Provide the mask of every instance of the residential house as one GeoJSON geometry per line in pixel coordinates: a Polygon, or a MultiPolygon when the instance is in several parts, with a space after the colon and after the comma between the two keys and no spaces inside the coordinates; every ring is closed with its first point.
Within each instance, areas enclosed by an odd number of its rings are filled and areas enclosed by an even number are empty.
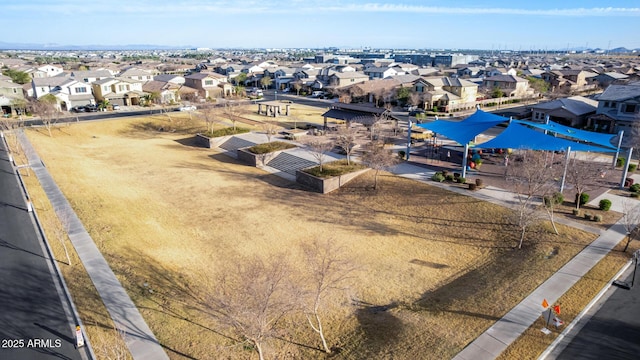
{"type": "Polygon", "coordinates": [[[22,85],[14,83],[10,81],[0,80],[0,107],[2,111],[2,115],[7,114],[14,114],[18,115],[13,107],[13,102],[16,100],[24,100],[24,97],[22,89],[22,85]]]}
{"type": "Polygon", "coordinates": [[[113,77],[112,73],[108,70],[77,70],[70,72],[70,77],[76,80],[84,83],[91,84],[96,81],[113,77]]]}
{"type": "Polygon", "coordinates": [[[469,81],[458,78],[442,77],[431,77],[417,80],[414,85],[414,92],[422,97],[423,104],[425,109],[431,109],[436,108],[440,111],[452,111],[475,107],[478,89],[478,85],[469,81]]]}
{"type": "Polygon", "coordinates": [[[377,103],[389,103],[394,97],[396,89],[401,85],[400,81],[389,78],[384,79],[376,79],[352,85],[347,88],[351,97],[351,102],[367,102],[379,104],[377,103]]]}
{"type": "Polygon", "coordinates": [[[58,100],[58,104],[60,105],[60,110],[64,111],[66,110],[70,110],[74,107],[79,106],[83,106],[95,103],[95,99],[92,93],[91,85],[68,78],[68,81],[53,89],[50,94],[55,96],[58,100]]]}
{"type": "Polygon", "coordinates": [[[529,84],[528,80],[512,75],[495,75],[484,79],[483,84],[484,91],[488,93],[497,88],[503,92],[505,97],[523,98],[533,96],[534,90],[529,88],[529,84]]]}
{"type": "Polygon", "coordinates": [[[294,80],[294,73],[296,70],[292,68],[281,66],[276,67],[271,67],[264,70],[264,76],[267,76],[272,79],[272,83],[275,89],[281,90],[287,87],[290,82],[294,80]]]}
{"type": "Polygon", "coordinates": [[[542,79],[549,83],[551,91],[557,91],[569,94],[570,93],[574,93],[592,90],[594,90],[595,86],[592,82],[591,78],[595,77],[597,74],[589,71],[570,69],[547,71],[541,75],[542,79]]]}
{"type": "Polygon", "coordinates": [[[33,98],[37,99],[58,89],[64,84],[69,82],[71,80],[75,80],[72,78],[61,76],[57,76],[55,77],[41,77],[33,78],[31,82],[31,86],[33,91],[33,98]]]}
{"type": "Polygon", "coordinates": [[[593,78],[600,87],[605,88],[613,84],[620,84],[625,82],[629,79],[628,75],[615,72],[606,72],[596,76],[593,78]]]}
{"type": "Polygon", "coordinates": [[[146,70],[144,70],[137,68],[130,68],[128,69],[123,71],[119,73],[118,77],[122,78],[126,78],[140,81],[145,82],[153,80],[153,76],[151,72],[146,70]]]}
{"type": "Polygon", "coordinates": [[[368,81],[370,77],[360,72],[348,72],[344,73],[336,72],[330,76],[329,75],[328,87],[335,88],[339,88],[364,82],[368,81]]]}
{"type": "Polygon", "coordinates": [[[184,76],[171,74],[162,74],[158,75],[155,75],[153,79],[153,80],[163,82],[168,82],[176,84],[181,85],[185,83],[185,80],[184,76]]]}
{"type": "Polygon", "coordinates": [[[146,82],[142,85],[142,91],[148,94],[158,94],[157,101],[161,104],[168,104],[175,103],[179,98],[178,91],[183,85],[170,82],[153,80],[146,82]]]}
{"type": "Polygon", "coordinates": [[[231,96],[233,93],[233,86],[226,82],[226,77],[213,73],[196,73],[185,76],[185,86],[190,87],[197,90],[200,97],[205,98],[213,98],[231,96]]]}
{"type": "Polygon", "coordinates": [[[560,98],[552,101],[536,104],[532,106],[532,121],[544,122],[548,118],[552,121],[568,126],[579,128],[585,127],[588,123],[587,118],[591,115],[595,114],[598,106],[598,102],[588,98],[580,96],[574,96],[566,98],[560,98]]]}
{"type": "Polygon", "coordinates": [[[368,76],[370,80],[379,79],[383,79],[391,76],[398,75],[398,73],[397,69],[390,67],[369,67],[365,69],[364,69],[363,73],[368,76]]]}
{"type": "Polygon", "coordinates": [[[116,104],[122,106],[141,105],[141,99],[145,94],[142,89],[142,81],[126,78],[107,78],[92,82],[92,88],[96,101],[101,102],[106,100],[112,104],[116,104]]]}
{"type": "Polygon", "coordinates": [[[63,73],[64,69],[60,66],[53,65],[49,64],[41,66],[36,69],[44,73],[46,77],[50,77],[57,76],[63,73]]]}
{"type": "Polygon", "coordinates": [[[456,74],[460,77],[474,77],[472,78],[478,77],[484,74],[484,69],[483,67],[473,66],[465,66],[463,67],[458,69],[456,74]]]}
{"type": "Polygon", "coordinates": [[[624,85],[611,85],[604,90],[604,92],[597,97],[598,105],[596,113],[588,118],[589,126],[600,132],[616,133],[622,130],[628,133],[634,125],[638,124],[640,120],[640,82],[624,85]]]}

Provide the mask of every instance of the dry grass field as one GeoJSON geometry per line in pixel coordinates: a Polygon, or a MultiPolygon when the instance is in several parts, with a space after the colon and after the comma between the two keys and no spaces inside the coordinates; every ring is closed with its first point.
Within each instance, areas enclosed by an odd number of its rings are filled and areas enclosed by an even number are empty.
{"type": "MultiPolygon", "coordinates": [[[[335,359],[446,359],[454,355],[596,237],[594,235],[560,225],[560,236],[550,234],[547,223],[530,230],[523,250],[514,249],[518,231],[504,222],[505,208],[388,174],[381,177],[378,191],[371,190],[372,174],[367,174],[335,193],[324,195],[314,194],[292,183],[243,164],[215,151],[192,146],[192,133],[203,124],[176,117],[170,122],[164,116],[75,124],[55,129],[51,138],[44,131],[28,130],[28,136],[111,266],[172,359],[257,359],[252,348],[237,342],[197,301],[217,286],[217,275],[249,256],[267,259],[274,255],[284,260],[300,275],[307,270],[300,247],[313,240],[330,238],[359,269],[345,284],[345,290],[334,292],[325,325],[330,345],[340,349],[335,359]]],[[[278,337],[267,341],[266,358],[307,359],[327,357],[319,349],[320,341],[299,314],[283,319],[278,337]]],[[[115,340],[108,319],[76,257],[72,266],[61,265],[88,330],[107,343],[115,340]]],[[[53,212],[31,176],[27,178],[37,210],[46,218],[53,212]]],[[[67,261],[58,245],[59,261],[67,261]]]]}

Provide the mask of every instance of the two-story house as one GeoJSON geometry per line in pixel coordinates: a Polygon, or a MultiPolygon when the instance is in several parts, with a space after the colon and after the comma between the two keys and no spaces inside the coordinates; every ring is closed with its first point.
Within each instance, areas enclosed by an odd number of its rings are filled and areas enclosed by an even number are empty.
{"type": "Polygon", "coordinates": [[[145,94],[142,89],[142,82],[138,80],[134,80],[126,78],[107,78],[105,79],[95,81],[91,84],[96,101],[101,102],[106,100],[113,104],[124,106],[139,105],[141,104],[141,99],[145,94]]]}
{"type": "Polygon", "coordinates": [[[185,76],[185,86],[190,87],[197,90],[200,97],[205,98],[214,98],[231,96],[233,93],[233,86],[226,82],[226,77],[216,73],[196,73],[185,76]]]}
{"type": "Polygon", "coordinates": [[[0,80],[0,107],[2,111],[2,115],[7,114],[17,114],[13,106],[15,100],[24,100],[24,97],[22,89],[22,85],[14,83],[10,81],[0,80]]]}
{"type": "Polygon", "coordinates": [[[137,68],[130,68],[118,73],[118,77],[122,78],[126,78],[143,82],[145,82],[153,80],[153,74],[149,71],[137,68]]]}
{"type": "Polygon", "coordinates": [[[146,82],[142,85],[142,90],[147,94],[158,94],[157,101],[161,104],[168,104],[176,102],[179,98],[178,91],[183,85],[170,82],[153,80],[146,82]]]}
{"type": "Polygon", "coordinates": [[[589,126],[593,127],[596,131],[611,133],[616,133],[621,130],[628,131],[640,121],[640,82],[624,85],[611,85],[604,90],[604,92],[597,97],[598,105],[596,113],[588,118],[589,126]]]}
{"type": "Polygon", "coordinates": [[[458,78],[442,77],[433,77],[416,80],[414,84],[414,92],[422,98],[425,109],[431,109],[436,108],[440,111],[453,111],[466,108],[473,108],[476,103],[478,85],[469,81],[458,78]]]}
{"type": "Polygon", "coordinates": [[[505,97],[509,97],[522,98],[533,95],[533,89],[530,89],[528,80],[512,75],[495,75],[484,79],[483,84],[484,91],[490,92],[497,88],[503,92],[505,97]]]}
{"type": "Polygon", "coordinates": [[[549,84],[552,91],[558,91],[566,93],[572,93],[593,90],[595,87],[592,78],[598,75],[590,71],[570,69],[547,71],[541,75],[542,79],[549,84]]]}
{"type": "Polygon", "coordinates": [[[48,64],[36,68],[39,72],[40,71],[44,73],[46,77],[50,77],[57,76],[63,73],[64,69],[60,66],[48,64]]]}
{"type": "Polygon", "coordinates": [[[364,82],[369,81],[369,77],[363,73],[359,72],[346,72],[344,73],[336,72],[329,76],[328,87],[335,88],[339,88],[364,82]]]}
{"type": "Polygon", "coordinates": [[[70,77],[78,81],[83,82],[87,84],[91,84],[95,81],[113,77],[112,73],[108,70],[78,70],[70,72],[70,77]]]}
{"type": "Polygon", "coordinates": [[[389,67],[368,67],[363,70],[363,73],[368,76],[370,80],[387,78],[393,76],[398,75],[397,69],[389,67]]]}

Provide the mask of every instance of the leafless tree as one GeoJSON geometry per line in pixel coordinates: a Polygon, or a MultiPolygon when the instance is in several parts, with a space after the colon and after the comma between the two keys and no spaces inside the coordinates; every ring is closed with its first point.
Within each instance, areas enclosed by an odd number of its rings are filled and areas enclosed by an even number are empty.
{"type": "Polygon", "coordinates": [[[243,112],[243,110],[239,104],[232,102],[226,102],[224,108],[224,112],[227,118],[232,122],[234,132],[236,129],[236,124],[243,112]]]}
{"type": "Polygon", "coordinates": [[[351,126],[348,122],[344,128],[339,128],[337,136],[335,140],[335,145],[342,149],[345,153],[348,166],[350,164],[350,158],[356,144],[356,138],[357,132],[355,128],[351,126]]]}
{"type": "Polygon", "coordinates": [[[369,117],[370,121],[370,140],[374,141],[376,131],[381,124],[386,118],[386,116],[381,114],[379,115],[373,115],[369,117]]]}
{"type": "Polygon", "coordinates": [[[573,186],[575,193],[575,201],[576,209],[580,209],[580,199],[581,195],[591,189],[596,185],[596,181],[603,165],[596,160],[593,156],[587,154],[584,160],[577,159],[574,152],[574,156],[570,159],[567,165],[566,181],[573,186]]]}
{"type": "Polygon", "coordinates": [[[414,106],[419,106],[421,109],[423,106],[423,97],[420,93],[416,92],[412,92],[409,99],[409,103],[414,106]]]}
{"type": "Polygon", "coordinates": [[[52,220],[53,224],[52,225],[53,232],[55,236],[60,242],[62,246],[66,256],[67,260],[67,265],[73,265],[66,245],[66,242],[68,238],[68,234],[70,229],[70,222],[68,217],[62,216],[58,216],[58,221],[52,220]]]}
{"type": "Polygon", "coordinates": [[[271,141],[272,136],[278,133],[278,131],[282,128],[280,126],[274,123],[270,122],[266,122],[262,124],[261,123],[261,127],[267,137],[268,142],[272,142],[271,141]]]}
{"type": "Polygon", "coordinates": [[[47,130],[50,137],[52,136],[51,129],[53,125],[57,122],[59,116],[59,112],[57,108],[57,99],[52,95],[48,94],[43,96],[39,99],[31,102],[30,106],[32,112],[38,116],[41,120],[43,125],[47,130]]]}
{"type": "Polygon", "coordinates": [[[545,196],[554,192],[555,184],[553,180],[556,175],[558,167],[554,168],[548,162],[546,154],[540,151],[525,150],[520,152],[515,156],[521,161],[513,161],[507,168],[506,179],[515,195],[516,203],[513,216],[511,218],[512,222],[520,229],[520,237],[517,248],[521,248],[528,228],[534,224],[541,220],[541,205],[545,196]]]}
{"type": "Polygon", "coordinates": [[[214,129],[214,125],[220,121],[220,108],[213,106],[207,107],[200,110],[198,116],[204,121],[207,128],[207,133],[212,133],[214,129]]]}
{"type": "Polygon", "coordinates": [[[627,241],[623,250],[623,252],[626,252],[632,239],[637,237],[640,233],[640,227],[637,226],[640,224],[640,204],[638,201],[625,199],[622,205],[622,211],[623,215],[621,219],[621,224],[623,225],[627,235],[627,241]]]}
{"type": "Polygon", "coordinates": [[[299,95],[301,88],[302,90],[302,85],[299,80],[294,82],[293,83],[292,85],[295,91],[296,91],[296,95],[299,95]]]}
{"type": "Polygon", "coordinates": [[[308,278],[305,282],[311,286],[308,298],[308,302],[305,306],[305,314],[312,329],[319,335],[325,352],[331,354],[331,350],[328,346],[323,325],[321,313],[330,294],[336,290],[340,290],[344,283],[353,273],[356,269],[352,260],[347,257],[343,248],[335,245],[335,239],[328,238],[324,240],[316,239],[310,244],[303,246],[304,253],[308,272],[308,278]]]}
{"type": "Polygon", "coordinates": [[[235,262],[236,266],[227,268],[203,300],[201,305],[207,308],[216,320],[235,336],[251,344],[259,355],[260,360],[264,360],[264,345],[267,340],[277,335],[278,324],[283,317],[295,310],[296,304],[292,300],[295,295],[291,286],[289,269],[284,260],[286,256],[274,256],[266,261],[257,257],[239,259],[235,262]]]}
{"type": "Polygon", "coordinates": [[[364,156],[362,156],[362,162],[370,168],[375,170],[374,181],[374,190],[378,189],[378,177],[381,170],[387,170],[398,163],[399,158],[390,150],[384,148],[384,144],[381,142],[371,142],[366,145],[364,156]]]}
{"type": "Polygon", "coordinates": [[[334,145],[332,142],[321,139],[315,139],[308,142],[307,143],[308,150],[314,158],[318,161],[319,165],[320,172],[324,171],[323,170],[323,165],[327,154],[333,149],[334,145]]]}

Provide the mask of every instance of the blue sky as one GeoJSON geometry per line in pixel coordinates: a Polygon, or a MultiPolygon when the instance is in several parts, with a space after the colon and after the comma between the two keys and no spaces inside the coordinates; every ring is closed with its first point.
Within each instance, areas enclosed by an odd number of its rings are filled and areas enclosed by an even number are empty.
{"type": "Polygon", "coordinates": [[[106,45],[146,44],[224,48],[336,47],[502,49],[522,50],[537,49],[562,49],[580,47],[602,48],[615,47],[640,48],[640,0],[613,0],[603,1],[581,0],[494,1],[366,0],[266,0],[258,1],[224,0],[2,0],[1,42],[82,45],[98,44],[106,45]]]}

